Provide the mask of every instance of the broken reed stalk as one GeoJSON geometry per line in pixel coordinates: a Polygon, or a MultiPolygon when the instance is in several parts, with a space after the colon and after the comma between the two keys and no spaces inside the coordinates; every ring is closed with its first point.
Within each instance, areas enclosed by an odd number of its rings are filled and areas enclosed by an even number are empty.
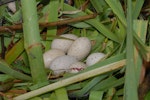
{"type": "Polygon", "coordinates": [[[40,95],[54,90],[60,88],[74,83],[79,82],[86,79],[102,74],[106,73],[107,72],[115,70],[121,68],[126,64],[126,60],[124,59],[122,59],[122,60],[114,62],[115,63],[108,64],[104,66],[98,67],[92,70],[90,70],[86,72],[79,74],[76,75],[69,78],[64,79],[59,81],[55,83],[53,83],[47,86],[40,88],[36,90],[34,90],[30,92],[24,94],[16,97],[12,99],[15,100],[24,100],[40,95]]]}
{"type": "MultiPolygon", "coordinates": [[[[82,21],[94,18],[98,15],[96,14],[89,14],[91,15],[82,16],[75,18],[65,19],[67,20],[62,20],[54,22],[47,22],[39,23],[39,27],[44,28],[44,27],[57,26],[63,25],[76,22],[82,21]]],[[[9,32],[10,30],[14,31],[17,30],[21,30],[22,28],[22,24],[16,24],[18,25],[4,26],[0,26],[0,32],[9,32]]]]}
{"type": "Polygon", "coordinates": [[[36,8],[36,1],[34,0],[21,0],[22,8],[23,20],[23,24],[24,46],[28,56],[31,72],[32,78],[34,84],[40,83],[47,82],[47,77],[44,66],[42,51],[42,48],[40,38],[38,22],[38,18],[36,8]]]}

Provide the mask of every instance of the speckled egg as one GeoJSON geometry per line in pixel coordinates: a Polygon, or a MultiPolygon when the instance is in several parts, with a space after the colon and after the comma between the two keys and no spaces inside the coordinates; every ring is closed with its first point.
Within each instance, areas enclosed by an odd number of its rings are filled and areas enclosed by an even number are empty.
{"type": "Polygon", "coordinates": [[[105,57],[105,54],[103,53],[96,52],[98,53],[93,53],[88,56],[86,60],[87,67],[88,66],[90,66],[95,64],[103,58],[105,57]]]}
{"type": "Polygon", "coordinates": [[[59,39],[55,39],[52,41],[51,48],[55,49],[59,49],[65,52],[66,53],[70,47],[71,45],[74,41],[75,40],[78,38],[76,35],[72,34],[64,34],[59,36],[61,37],[59,39]]]}
{"type": "Polygon", "coordinates": [[[54,75],[58,75],[64,73],[64,72],[68,72],[69,70],[69,66],[73,63],[78,62],[78,61],[75,57],[71,56],[66,55],[58,57],[55,59],[55,61],[54,59],[50,65],[50,68],[53,72],[54,75]]]}
{"type": "Polygon", "coordinates": [[[86,37],[81,37],[79,38],[74,41],[69,49],[67,54],[71,56],[73,56],[77,58],[78,60],[82,60],[83,59],[87,56],[88,56],[89,53],[91,49],[91,44],[90,40],[86,37]]]}
{"type": "Polygon", "coordinates": [[[50,65],[53,60],[58,57],[61,56],[65,55],[64,51],[57,49],[53,49],[46,51],[43,55],[44,63],[46,68],[49,68],[50,65]]]}

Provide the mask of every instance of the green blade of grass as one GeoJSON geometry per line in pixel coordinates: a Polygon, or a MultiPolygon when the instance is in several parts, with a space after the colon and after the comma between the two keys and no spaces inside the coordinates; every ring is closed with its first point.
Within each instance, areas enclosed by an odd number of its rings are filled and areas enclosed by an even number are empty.
{"type": "MultiPolygon", "coordinates": [[[[48,22],[54,22],[58,20],[58,12],[59,0],[51,0],[48,6],[47,13],[48,13],[47,18],[48,16],[48,22]]],[[[52,35],[56,35],[57,31],[57,26],[53,26],[55,27],[49,27],[47,32],[47,36],[52,35]]],[[[50,49],[50,47],[51,41],[46,41],[46,48],[45,49],[46,51],[50,49]]],[[[48,37],[45,39],[50,40],[52,39],[52,37],[48,37]]]]}
{"type": "Polygon", "coordinates": [[[127,53],[126,54],[127,62],[125,76],[125,88],[124,99],[127,100],[138,100],[137,87],[136,74],[134,62],[134,52],[133,37],[133,28],[132,24],[133,26],[132,10],[132,0],[127,0],[127,9],[128,7],[127,12],[127,38],[126,42],[127,40],[126,44],[127,42],[126,51],[127,53]]]}
{"type": "MultiPolygon", "coordinates": [[[[148,21],[140,20],[134,20],[133,23],[133,29],[134,29],[136,33],[143,42],[145,42],[146,38],[147,29],[148,23],[148,21]]],[[[134,48],[135,52],[135,56],[134,54],[135,61],[136,73],[136,77],[137,83],[139,83],[140,75],[142,64],[143,61],[141,56],[140,55],[139,49],[138,51],[136,48],[137,47],[134,48]]]]}
{"type": "Polygon", "coordinates": [[[142,40],[141,40],[135,32],[133,32],[134,39],[134,43],[136,46],[137,49],[138,47],[139,52],[146,61],[149,62],[150,60],[150,46],[146,46],[142,40]]]}
{"type": "Polygon", "coordinates": [[[25,80],[31,80],[31,77],[21,73],[10,68],[10,66],[5,62],[1,60],[0,61],[0,72],[2,72],[11,76],[18,79],[25,80]]]}
{"type": "Polygon", "coordinates": [[[91,90],[98,91],[105,91],[111,88],[119,86],[123,84],[124,84],[124,77],[120,78],[121,79],[117,79],[114,77],[110,77],[106,79],[101,82],[93,87],[91,90]]]}
{"type": "Polygon", "coordinates": [[[133,15],[133,19],[137,19],[140,13],[142,7],[144,3],[144,0],[136,0],[136,2],[133,12],[132,17],[133,15]]]}
{"type": "Polygon", "coordinates": [[[126,25],[126,20],[123,9],[120,3],[120,0],[105,0],[109,6],[110,6],[113,11],[124,25],[126,25]],[[117,5],[117,6],[116,7],[116,5],[117,5]]]}
{"type": "Polygon", "coordinates": [[[84,87],[86,83],[87,85],[88,81],[89,80],[85,81],[73,84],[66,86],[67,91],[74,90],[78,90],[84,87]]]}
{"type": "Polygon", "coordinates": [[[77,28],[91,28],[91,25],[88,24],[84,22],[79,22],[77,23],[72,23],[68,24],[70,25],[77,28]]]}
{"type": "Polygon", "coordinates": [[[85,94],[89,92],[92,87],[93,87],[103,79],[107,77],[108,75],[109,74],[105,75],[101,75],[94,78],[88,83],[80,90],[72,93],[71,95],[75,96],[76,97],[81,97],[85,94]]]}
{"type": "Polygon", "coordinates": [[[2,83],[7,82],[14,79],[15,78],[11,76],[6,74],[0,74],[0,82],[4,82],[2,83]]]}
{"type": "Polygon", "coordinates": [[[42,98],[38,97],[34,97],[32,98],[28,100],[44,100],[42,98]]]}
{"type": "Polygon", "coordinates": [[[24,41],[23,43],[23,38],[19,40],[12,48],[13,49],[10,49],[7,53],[5,57],[5,61],[9,64],[10,64],[14,61],[15,61],[18,56],[24,51],[24,43],[23,45],[24,41]]]}
{"type": "Polygon", "coordinates": [[[49,98],[49,100],[57,100],[57,98],[55,92],[52,92],[49,98]]]}
{"type": "Polygon", "coordinates": [[[121,40],[117,37],[118,36],[113,33],[107,28],[102,24],[95,19],[91,19],[86,21],[85,22],[93,26],[100,32],[105,36],[110,39],[118,43],[122,42],[122,40],[121,40]]]}
{"type": "Polygon", "coordinates": [[[57,100],[68,100],[68,97],[67,92],[65,88],[60,88],[55,90],[55,94],[57,98],[57,100]]]}
{"type": "Polygon", "coordinates": [[[89,100],[102,100],[102,99],[104,92],[102,91],[91,91],[89,96],[89,100]]]}
{"type": "Polygon", "coordinates": [[[102,12],[103,10],[103,8],[101,4],[101,1],[104,1],[102,0],[98,1],[100,0],[90,0],[91,3],[98,13],[102,12]]]}
{"type": "Polygon", "coordinates": [[[107,100],[112,100],[116,91],[116,89],[114,88],[109,88],[107,93],[106,96],[107,100]]]}

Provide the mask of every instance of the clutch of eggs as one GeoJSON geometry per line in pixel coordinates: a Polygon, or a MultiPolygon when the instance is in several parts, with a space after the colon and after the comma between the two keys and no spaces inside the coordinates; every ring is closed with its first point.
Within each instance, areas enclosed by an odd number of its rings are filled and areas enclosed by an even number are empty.
{"type": "Polygon", "coordinates": [[[96,63],[102,59],[104,56],[105,58],[105,54],[97,52],[98,53],[95,53],[89,54],[91,50],[91,41],[86,37],[79,37],[73,34],[64,34],[59,36],[61,37],[53,40],[51,45],[51,49],[43,54],[44,63],[46,68],[48,68],[52,70],[54,75],[58,75],[67,72],[72,73],[76,73],[80,71],[85,69],[88,66],[90,66],[96,63]],[[87,56],[86,63],[80,62],[86,58],[87,56]]]}

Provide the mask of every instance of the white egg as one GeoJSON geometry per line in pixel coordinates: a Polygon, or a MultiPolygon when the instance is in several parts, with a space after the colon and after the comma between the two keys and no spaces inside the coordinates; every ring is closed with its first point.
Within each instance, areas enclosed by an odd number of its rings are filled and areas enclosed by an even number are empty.
{"type": "Polygon", "coordinates": [[[59,39],[55,39],[52,41],[51,48],[59,49],[65,52],[66,53],[70,47],[71,45],[74,41],[75,40],[78,38],[76,35],[72,34],[64,34],[59,36],[64,38],[59,39]]]}
{"type": "Polygon", "coordinates": [[[86,37],[81,37],[77,39],[73,42],[73,43],[69,49],[67,54],[71,56],[73,56],[77,58],[78,60],[82,60],[87,56],[88,56],[89,53],[91,49],[91,44],[90,40],[86,37]]]}
{"type": "Polygon", "coordinates": [[[16,12],[16,3],[15,2],[11,2],[7,4],[8,8],[14,13],[16,12]]]}
{"type": "Polygon", "coordinates": [[[78,62],[71,64],[69,69],[69,73],[77,73],[82,70],[84,70],[87,66],[85,63],[81,62],[78,62]]]}
{"type": "Polygon", "coordinates": [[[54,75],[58,75],[64,73],[64,72],[68,72],[69,70],[69,66],[73,63],[77,62],[78,60],[74,57],[66,55],[58,57],[55,59],[54,59],[50,65],[50,69],[52,70],[54,75]]]}
{"type": "Polygon", "coordinates": [[[62,50],[56,49],[52,49],[47,51],[43,54],[44,63],[46,68],[49,68],[51,62],[56,58],[60,56],[65,55],[65,54],[62,50]]]}
{"type": "Polygon", "coordinates": [[[87,67],[88,66],[90,66],[95,64],[103,58],[105,57],[105,54],[103,53],[98,53],[100,52],[96,53],[93,53],[88,56],[86,60],[87,67]]]}

